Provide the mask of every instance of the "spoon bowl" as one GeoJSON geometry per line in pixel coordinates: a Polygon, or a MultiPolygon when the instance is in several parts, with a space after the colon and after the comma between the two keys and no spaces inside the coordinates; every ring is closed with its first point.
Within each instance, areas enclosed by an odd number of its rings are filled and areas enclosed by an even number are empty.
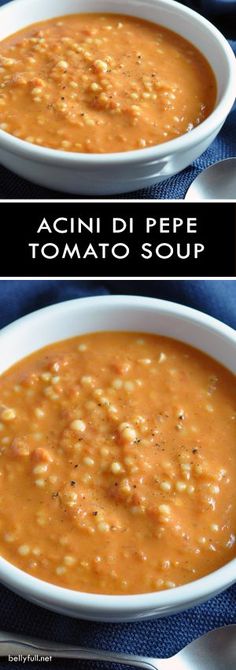
{"type": "Polygon", "coordinates": [[[228,200],[236,198],[236,157],[232,157],[218,162],[212,165],[199,174],[192,183],[187,192],[185,198],[188,201],[201,201],[209,199],[212,200],[228,200]]]}
{"type": "MultiPolygon", "coordinates": [[[[212,631],[192,642],[171,659],[173,670],[235,670],[236,666],[236,625],[230,625],[212,631]]],[[[163,668],[171,670],[171,666],[165,665],[163,668]]],[[[160,670],[162,667],[160,664],[160,670]]]]}

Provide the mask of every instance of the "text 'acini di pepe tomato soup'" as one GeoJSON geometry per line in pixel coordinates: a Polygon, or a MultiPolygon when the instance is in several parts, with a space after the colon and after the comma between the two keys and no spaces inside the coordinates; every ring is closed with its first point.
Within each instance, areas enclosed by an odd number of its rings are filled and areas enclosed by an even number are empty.
{"type": "Polygon", "coordinates": [[[71,589],[108,594],[132,594],[171,588],[194,580],[215,570],[236,556],[235,532],[236,526],[235,490],[236,486],[236,382],[233,375],[209,357],[186,345],[164,337],[131,333],[103,332],[75,338],[51,345],[22,360],[1,376],[0,383],[0,551],[2,556],[25,571],[39,578],[71,589]]]}
{"type": "Polygon", "coordinates": [[[0,42],[0,128],[30,143],[71,152],[109,153],[149,147],[177,137],[189,131],[199,124],[212,112],[216,98],[216,81],[208,62],[196,48],[182,37],[162,27],[139,18],[112,14],[81,14],[66,16],[32,25],[0,42]]]}

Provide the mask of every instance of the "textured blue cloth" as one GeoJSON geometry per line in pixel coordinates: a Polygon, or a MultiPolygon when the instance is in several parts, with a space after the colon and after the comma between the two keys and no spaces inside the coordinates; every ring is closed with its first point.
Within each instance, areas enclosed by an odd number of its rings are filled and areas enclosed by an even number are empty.
{"type": "MultiPolygon", "coordinates": [[[[223,128],[218,136],[208,149],[201,156],[182,172],[158,185],[123,195],[120,194],[116,197],[121,198],[163,199],[180,199],[184,198],[187,191],[194,178],[204,169],[210,165],[222,159],[236,155],[236,109],[229,116],[223,128]]],[[[20,178],[4,168],[0,166],[0,198],[21,198],[32,199],[73,197],[77,198],[78,194],[74,196],[53,191],[33,184],[20,178]]],[[[231,38],[230,44],[236,51],[236,23],[227,18],[221,17],[218,27],[222,29],[225,34],[231,38]]],[[[196,0],[186,0],[184,4],[188,4],[194,9],[206,11],[208,6],[208,0],[204,2],[200,2],[196,0]]],[[[228,3],[222,1],[222,8],[226,11],[228,3]]],[[[0,6],[7,3],[10,0],[0,0],[0,6]]],[[[231,8],[235,7],[236,13],[236,2],[231,2],[231,8]]],[[[210,7],[212,7],[216,0],[212,0],[210,7]]],[[[221,0],[217,0],[219,10],[221,0]]],[[[216,17],[210,16],[210,17],[214,22],[216,17]]]]}
{"type": "MultiPolygon", "coordinates": [[[[0,628],[10,631],[68,643],[152,656],[166,657],[174,654],[193,639],[215,627],[236,622],[236,584],[222,594],[202,605],[183,613],[162,619],[145,622],[123,624],[93,623],[76,620],[49,612],[31,604],[0,586],[0,628]]],[[[236,329],[236,280],[224,281],[172,281],[168,280],[144,281],[119,281],[37,280],[7,281],[0,280],[0,327],[32,310],[60,301],[82,296],[116,293],[146,295],[173,300],[202,310],[220,319],[236,329]]],[[[70,668],[84,670],[88,667],[84,662],[70,662],[70,668]]],[[[89,667],[96,670],[109,670],[110,665],[89,663],[89,667]]],[[[52,665],[58,670],[64,670],[68,663],[56,660],[52,665]]],[[[7,662],[0,659],[0,670],[5,670],[7,662]]],[[[36,663],[33,667],[39,670],[41,665],[36,663]]],[[[13,665],[17,670],[23,666],[13,665]]]]}

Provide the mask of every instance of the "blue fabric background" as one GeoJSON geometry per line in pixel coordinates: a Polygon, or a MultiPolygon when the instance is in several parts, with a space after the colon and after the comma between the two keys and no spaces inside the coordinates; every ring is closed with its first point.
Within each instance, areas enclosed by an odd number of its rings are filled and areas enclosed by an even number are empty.
{"type": "MultiPolygon", "coordinates": [[[[169,199],[179,199],[184,198],[187,190],[194,178],[205,168],[217,161],[226,158],[236,155],[236,108],[229,116],[222,130],[216,139],[202,156],[179,174],[161,184],[157,185],[132,193],[117,196],[118,198],[169,199]]],[[[35,199],[48,198],[79,197],[49,190],[43,187],[40,187],[20,178],[4,168],[0,166],[0,198],[18,198],[35,199]]],[[[231,45],[236,52],[236,23],[234,20],[236,13],[236,2],[221,2],[221,0],[201,0],[187,0],[182,4],[188,4],[194,9],[201,10],[206,13],[208,7],[209,18],[216,22],[218,26],[230,40],[231,45]],[[226,16],[220,16],[214,14],[214,9],[220,10],[221,5],[226,13],[226,16]],[[234,18],[227,18],[227,10],[230,8],[231,14],[235,12],[234,18]]],[[[0,6],[7,3],[10,0],[0,0],[0,6]]],[[[80,193],[80,198],[84,195],[80,193]]]]}
{"type": "MultiPolygon", "coordinates": [[[[193,639],[213,628],[222,625],[236,622],[236,585],[205,604],[183,613],[162,619],[139,623],[117,624],[89,623],[54,614],[31,604],[0,586],[0,628],[6,630],[64,642],[133,653],[164,657],[172,655],[193,639]]],[[[55,302],[83,296],[116,293],[146,295],[173,300],[197,308],[222,320],[236,329],[236,280],[222,281],[172,281],[168,280],[144,281],[118,281],[38,280],[6,281],[0,280],[0,327],[29,312],[55,302]]],[[[63,670],[70,663],[69,667],[74,670],[78,667],[82,670],[86,670],[88,665],[83,662],[72,662],[54,661],[53,666],[57,670],[63,670]]],[[[110,665],[90,663],[89,668],[96,670],[109,670],[110,665]]],[[[7,661],[0,659],[0,670],[6,670],[7,661]]],[[[37,663],[32,666],[38,670],[41,664],[37,663]]],[[[15,664],[16,670],[20,670],[21,665],[15,664]]]]}

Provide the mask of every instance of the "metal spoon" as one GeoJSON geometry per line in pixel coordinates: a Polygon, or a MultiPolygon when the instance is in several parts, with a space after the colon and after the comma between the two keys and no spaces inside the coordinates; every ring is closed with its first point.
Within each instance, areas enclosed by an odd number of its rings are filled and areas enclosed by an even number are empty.
{"type": "Polygon", "coordinates": [[[200,173],[192,183],[185,196],[185,200],[190,201],[201,201],[209,199],[222,199],[224,200],[236,198],[236,157],[233,157],[217,162],[200,173]]]}
{"type": "Polygon", "coordinates": [[[236,666],[236,624],[216,629],[210,632],[187,645],[184,649],[172,657],[167,659],[151,658],[78,647],[26,637],[5,632],[0,632],[0,657],[7,656],[19,656],[31,658],[37,656],[43,657],[68,658],[119,663],[125,665],[142,668],[149,670],[235,670],[236,666]]]}

